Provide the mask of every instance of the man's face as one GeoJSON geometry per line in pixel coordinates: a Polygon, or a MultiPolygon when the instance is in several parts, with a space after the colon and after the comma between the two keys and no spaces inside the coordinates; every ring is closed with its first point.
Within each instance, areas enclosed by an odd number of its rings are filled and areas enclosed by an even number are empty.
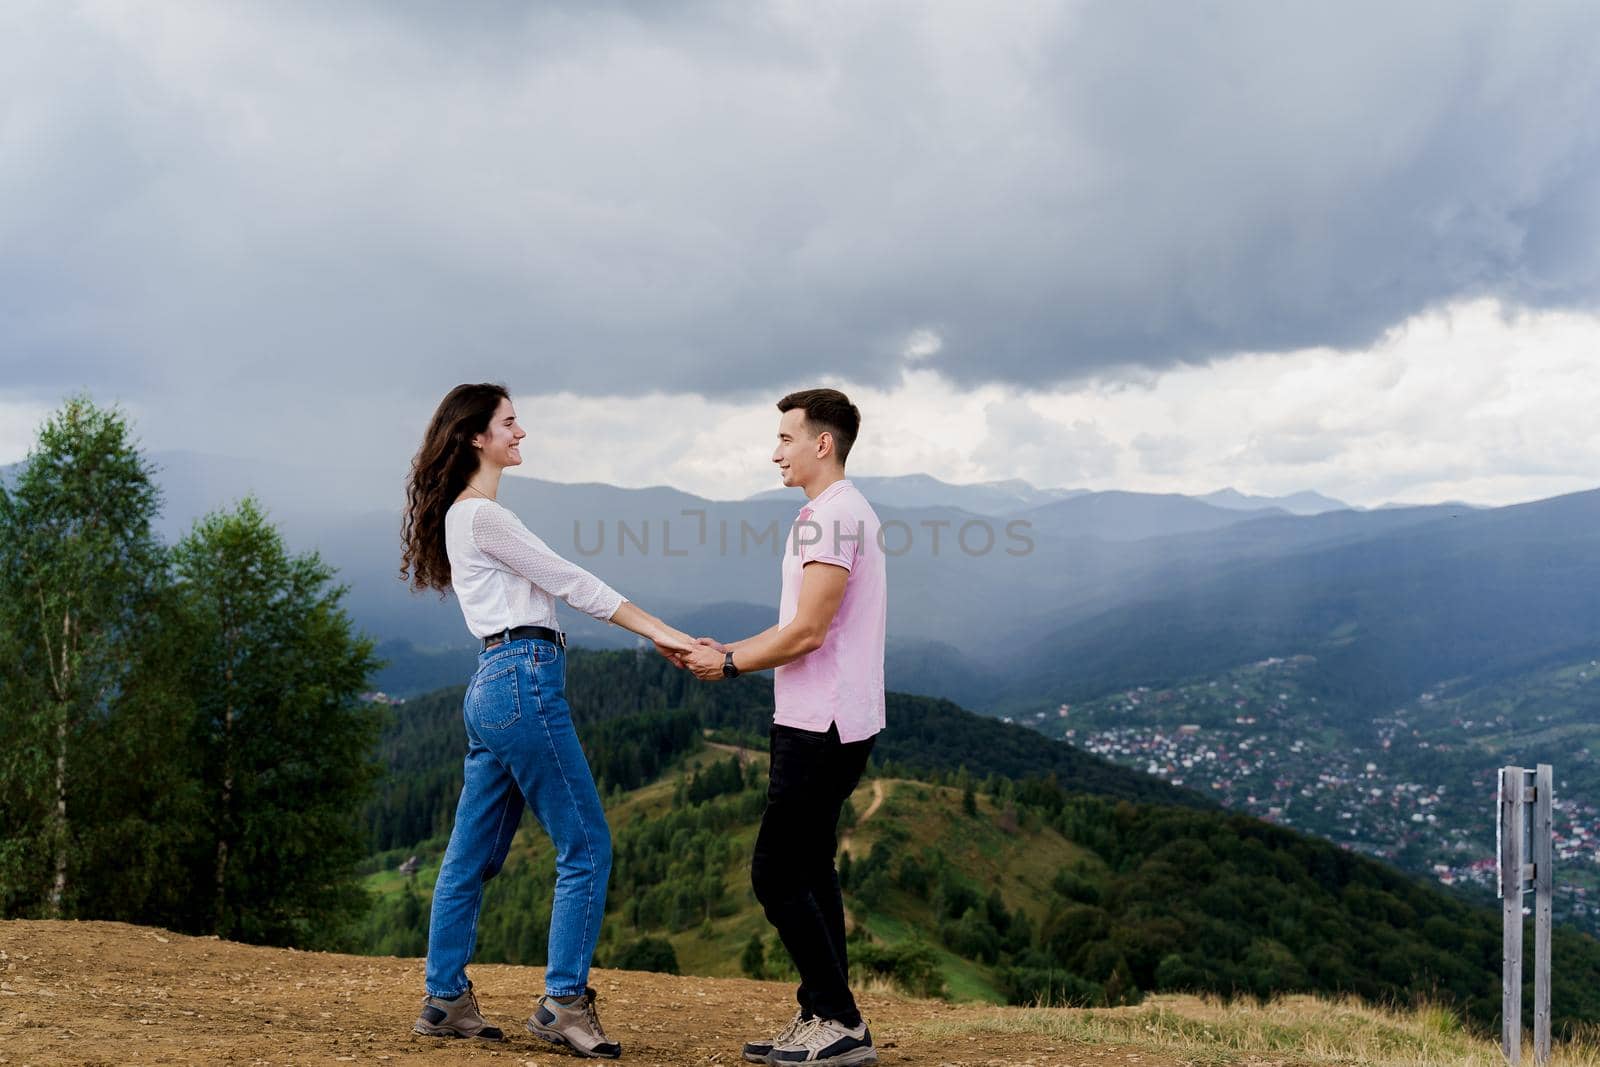
{"type": "Polygon", "coordinates": [[[778,430],[778,442],[772,457],[773,462],[778,465],[785,487],[803,486],[815,472],[820,461],[817,456],[818,440],[808,427],[803,409],[795,408],[782,413],[778,430]]]}
{"type": "Polygon", "coordinates": [[[501,468],[519,465],[522,461],[518,444],[527,435],[517,422],[515,411],[509,399],[502,398],[486,430],[473,438],[480,449],[480,463],[491,463],[501,468]]]}

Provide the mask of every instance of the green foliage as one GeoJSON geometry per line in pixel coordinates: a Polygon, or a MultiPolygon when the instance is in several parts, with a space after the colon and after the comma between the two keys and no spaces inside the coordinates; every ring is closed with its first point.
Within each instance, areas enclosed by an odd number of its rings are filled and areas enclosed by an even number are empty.
{"type": "Polygon", "coordinates": [[[1031,778],[1078,793],[1147,803],[1166,804],[1210,810],[1216,806],[1198,794],[1122,768],[1066,744],[1042,744],[1036,731],[973,714],[948,701],[893,693],[887,696],[889,729],[880,735],[872,753],[883,777],[924,777],[965,767],[972,775],[995,775],[1014,780],[1031,778]]]}
{"type": "Polygon", "coordinates": [[[280,944],[331,944],[368,906],[352,875],[365,850],[358,814],[381,770],[372,758],[382,713],[357,698],[374,663],[370,641],[354,635],[340,604],[344,591],[315,554],[292,555],[256,503],[248,498],[234,510],[205,516],[172,552],[182,626],[168,637],[187,649],[183,687],[195,704],[195,731],[208,818],[196,828],[212,877],[194,879],[187,925],[235,939],[280,944]]]}
{"type": "Polygon", "coordinates": [[[855,826],[858,820],[858,815],[851,799],[847,797],[842,804],[839,818],[836,825],[836,833],[842,834],[855,826]]]}
{"type": "Polygon", "coordinates": [[[741,791],[745,787],[743,770],[737,757],[732,756],[713,764],[703,772],[697,771],[690,778],[686,792],[686,801],[690,804],[698,804],[724,795],[741,791]]]}
{"type": "MultiPolygon", "coordinates": [[[[379,740],[379,757],[387,772],[363,816],[373,846],[380,850],[412,847],[430,839],[448,837],[462,783],[462,763],[467,745],[460,712],[464,686],[427,694],[392,708],[379,740]]],[[[620,717],[598,717],[588,701],[580,701],[587,711],[576,718],[579,736],[602,796],[613,789],[632,790],[656,778],[665,767],[701,746],[697,717],[689,710],[655,711],[620,717]]],[[[729,785],[719,777],[718,789],[729,785]]],[[[614,662],[627,663],[631,657],[614,662]]]]}
{"type": "Polygon", "coordinates": [[[1162,957],[1155,971],[1155,988],[1162,993],[1202,991],[1206,986],[1206,975],[1204,969],[1198,962],[1190,960],[1180,953],[1172,952],[1162,957]]]}
{"type": "Polygon", "coordinates": [[[774,931],[767,939],[765,948],[767,979],[777,981],[798,981],[798,972],[789,953],[778,934],[774,931]]]}
{"type": "MultiPolygon", "coordinates": [[[[1050,963],[1104,985],[1108,1001],[1116,986],[1125,999],[1134,989],[1189,990],[1265,998],[1288,992],[1352,994],[1373,1003],[1405,1003],[1422,991],[1485,1028],[1498,1015],[1499,913],[1463,902],[1381,864],[1248,817],[1122,805],[1078,797],[1064,802],[1053,816],[1057,830],[1097,851],[1106,869],[1091,895],[1083,871],[1055,879],[1053,905],[1038,940],[1050,963]]],[[[1600,1008],[1589,973],[1600,977],[1600,945],[1560,927],[1555,932],[1555,967],[1570,978],[1555,996],[1574,1017],[1588,1018],[1600,1008]]]]}
{"type": "Polygon", "coordinates": [[[408,849],[425,841],[448,836],[461,787],[466,743],[461,714],[462,688],[434,692],[389,709],[378,743],[378,757],[386,771],[364,813],[370,843],[379,850],[408,849]]]}
{"type": "MultiPolygon", "coordinates": [[[[603,792],[607,787],[631,790],[655,779],[664,769],[685,754],[700,748],[699,724],[694,714],[684,709],[631,716],[627,720],[607,719],[582,721],[582,743],[593,773],[603,792]]],[[[738,788],[737,782],[723,791],[738,788]]]]}
{"type": "Polygon", "coordinates": [[[762,940],[759,934],[752,934],[741,956],[740,962],[741,972],[751,978],[759,980],[766,978],[766,968],[765,953],[762,940]]]}
{"type": "MultiPolygon", "coordinates": [[[[893,727],[879,736],[872,756],[885,775],[914,777],[966,768],[971,776],[1019,779],[1032,776],[1070,784],[1074,791],[1131,800],[1214,809],[1211,800],[1126,769],[1066,745],[1041,744],[1036,731],[969,712],[949,701],[900,693],[888,693],[886,714],[893,727]]],[[[766,738],[773,714],[771,678],[753,674],[713,685],[703,685],[656,655],[633,652],[599,652],[577,649],[569,654],[568,695],[577,722],[590,722],[670,709],[694,712],[701,726],[744,741],[766,738]]]]}
{"type": "MultiPolygon", "coordinates": [[[[736,758],[715,762],[697,775],[702,790],[717,793],[709,799],[689,800],[685,789],[682,804],[658,816],[613,826],[613,864],[603,936],[618,948],[601,947],[601,957],[618,967],[677,972],[678,959],[665,935],[697,930],[703,935],[709,922],[729,915],[737,905],[726,888],[731,871],[748,860],[728,839],[729,831],[758,821],[765,801],[764,782],[749,783],[736,758]]],[[[480,918],[476,958],[488,962],[544,965],[555,876],[552,850],[540,839],[530,856],[514,852],[504,869],[487,883],[480,918]]],[[[358,942],[366,952],[396,952],[426,936],[427,914],[417,915],[408,898],[409,882],[405,894],[390,894],[376,902],[358,932],[358,942]]],[[[652,713],[588,724],[616,737],[644,735],[670,718],[670,713],[652,713]]],[[[768,975],[784,966],[788,957],[778,949],[763,966],[768,975]]],[[[659,736],[681,737],[670,728],[659,736]]]]}
{"type": "MultiPolygon", "coordinates": [[[[1102,1005],[1137,1003],[1146,991],[1184,990],[1228,997],[1260,997],[1292,992],[1353,995],[1373,1003],[1404,1003],[1423,990],[1473,1027],[1491,1026],[1498,1010],[1499,913],[1472,906],[1380,864],[1288,830],[1202,806],[1136,803],[1131,798],[1190,796],[1127,782],[1128,774],[1087,763],[1082,781],[1062,775],[1049,746],[1024,730],[1028,747],[1011,751],[1006,727],[951,711],[940,702],[891,697],[891,726],[877,752],[894,752],[897,734],[920,738],[929,722],[964,740],[956,755],[937,737],[901,743],[905,763],[879,765],[880,777],[902,773],[918,759],[951,790],[893,782],[890,801],[854,831],[856,853],[839,863],[848,906],[855,919],[881,936],[851,940],[855,977],[881,976],[907,990],[924,992],[973,974],[1013,1003],[1102,1005]],[[986,849],[1046,844],[1074,849],[1073,861],[997,893],[986,849]],[[1015,818],[960,815],[961,766],[978,767],[965,781],[1015,818]],[[1011,778],[1004,765],[1035,768],[1011,778]]],[[[743,767],[740,788],[730,792],[738,766],[724,759],[681,774],[674,806],[665,804],[669,788],[614,823],[616,855],[605,930],[611,946],[653,936],[670,940],[689,969],[709,966],[692,956],[708,923],[724,940],[723,965],[779,978],[793,967],[773,936],[751,937],[746,920],[760,911],[743,884],[750,840],[764,805],[764,780],[755,764],[743,767]]],[[[671,700],[648,698],[648,679],[664,669],[630,653],[583,654],[573,654],[573,700],[587,709],[582,735],[602,726],[628,737],[637,716],[670,714],[671,700]],[[607,709],[579,695],[580,682],[613,694],[632,714],[607,709]]],[[[547,919],[553,871],[543,859],[503,872],[486,893],[483,958],[541,962],[508,946],[547,919]],[[531,879],[527,896],[496,884],[507,879],[531,879]]],[[[1600,1019],[1600,945],[1558,928],[1555,939],[1556,1011],[1566,1019],[1600,1019]]],[[[770,694],[729,687],[691,712],[701,726],[753,731],[770,711],[770,694]]],[[[457,731],[459,690],[446,710],[457,731]]]]}
{"type": "Polygon", "coordinates": [[[963,876],[946,863],[940,863],[939,880],[935,906],[937,912],[946,920],[957,919],[979,904],[979,895],[963,876]]]}
{"type": "Polygon", "coordinates": [[[542,966],[546,961],[555,876],[553,854],[547,851],[534,858],[511,863],[490,881],[486,887],[479,931],[479,958],[487,961],[542,966]]]}
{"type": "MultiPolygon", "coordinates": [[[[567,695],[581,739],[603,793],[636,788],[700,745],[699,730],[711,729],[713,738],[760,746],[772,720],[771,680],[753,675],[707,687],[652,654],[570,649],[567,695]]],[[[969,713],[946,701],[892,693],[887,698],[894,729],[880,735],[874,754],[884,769],[916,774],[974,765],[987,776],[1055,776],[1081,790],[1120,797],[1205,806],[1202,798],[1062,745],[1043,745],[1035,732],[969,713]]],[[[466,747],[459,713],[464,687],[452,687],[417,697],[394,709],[380,741],[380,757],[388,772],[364,817],[378,850],[410,847],[448,834],[461,784],[461,758],[466,747]]],[[[746,766],[744,787],[755,786],[756,767],[746,766]]],[[[841,818],[841,829],[853,822],[853,809],[841,818]]],[[[720,780],[715,788],[726,789],[732,782],[720,780]]]]}
{"type": "MultiPolygon", "coordinates": [[[[891,839],[880,839],[874,843],[867,857],[859,862],[852,861],[848,873],[848,889],[853,899],[866,911],[876,910],[886,898],[893,886],[890,870],[893,860],[895,846],[891,839]]],[[[845,888],[843,878],[840,887],[845,888]]]]}
{"type": "Polygon", "coordinates": [[[638,820],[614,831],[613,868],[610,894],[621,904],[622,915],[628,924],[641,931],[653,930],[682,931],[726,914],[732,907],[725,884],[728,868],[747,859],[732,848],[727,830],[756,821],[764,805],[764,791],[750,789],[695,803],[650,820],[638,820]]]}
{"type": "MultiPolygon", "coordinates": [[[[168,819],[182,809],[182,797],[169,797],[115,771],[117,797],[103,793],[99,775],[137,738],[124,728],[123,718],[153,711],[143,635],[159,612],[166,581],[163,552],[150,526],[160,505],[150,466],[138,452],[123,416],[76,396],[48,419],[9,489],[0,486],[0,651],[8,666],[0,681],[0,808],[0,914],[66,916],[98,913],[96,886],[83,884],[84,871],[107,866],[128,842],[140,842],[140,852],[168,860],[181,845],[168,819]]],[[[138,878],[123,890],[127,898],[158,890],[138,878]]],[[[172,723],[159,720],[150,729],[168,732],[172,723]]]]}
{"type": "Polygon", "coordinates": [[[366,844],[353,815],[364,802],[376,770],[370,758],[378,716],[356,698],[373,663],[369,643],[353,635],[330,571],[312,556],[292,557],[254,503],[205,519],[170,553],[151,532],[159,496],[121,416],[76,397],[48,421],[9,489],[0,488],[0,650],[9,664],[0,682],[0,826],[0,914],[116,919],[278,943],[332,946],[367,905],[354,873],[366,844]]]}
{"type": "Polygon", "coordinates": [[[1067,900],[1087,904],[1096,905],[1100,904],[1100,890],[1091,880],[1063,867],[1056,875],[1051,886],[1053,892],[1067,900]]]}
{"type": "Polygon", "coordinates": [[[945,945],[962,957],[991,965],[997,963],[1000,952],[1000,936],[981,911],[974,907],[964,912],[959,920],[947,920],[940,925],[940,937],[945,945]]]}
{"type": "Polygon", "coordinates": [[[849,949],[852,978],[857,983],[869,977],[887,980],[913,996],[938,997],[945,996],[944,981],[935,949],[924,941],[914,938],[897,945],[888,945],[862,940],[852,940],[849,949]]]}
{"type": "Polygon", "coordinates": [[[676,975],[680,973],[676,953],[671,943],[665,939],[657,936],[645,936],[629,942],[619,950],[611,962],[611,966],[625,970],[658,972],[676,975]]]}
{"type": "Polygon", "coordinates": [[[1023,964],[1005,967],[999,972],[1000,984],[1009,1004],[1051,1007],[1090,1007],[1106,1004],[1104,987],[1068,971],[1048,965],[1044,966],[1023,964]]]}
{"type": "Polygon", "coordinates": [[[901,861],[895,876],[895,884],[901,889],[917,899],[928,900],[931,884],[931,876],[928,868],[912,856],[906,856],[901,861]]]}
{"type": "Polygon", "coordinates": [[[421,895],[412,881],[408,880],[398,895],[386,901],[374,904],[362,919],[355,933],[355,942],[372,954],[405,957],[425,955],[430,914],[430,901],[421,895]]]}

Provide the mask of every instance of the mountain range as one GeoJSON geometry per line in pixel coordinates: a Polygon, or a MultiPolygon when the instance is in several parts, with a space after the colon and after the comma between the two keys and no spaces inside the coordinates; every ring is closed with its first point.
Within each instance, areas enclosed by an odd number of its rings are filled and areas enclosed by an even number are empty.
{"type": "MultiPolygon", "coordinates": [[[[1499,508],[1446,505],[1355,510],[1314,493],[1267,499],[1226,491],[1203,498],[1169,494],[1036,489],[1019,481],[953,486],[930,477],[876,478],[857,479],[884,521],[891,559],[889,681],[894,689],[952,698],[986,713],[1020,714],[1127,685],[1156,684],[1214,672],[1268,656],[1316,652],[1328,688],[1364,700],[1396,700],[1438,681],[1581,640],[1599,623],[1600,494],[1589,492],[1499,508]]],[[[634,489],[510,476],[500,498],[546,541],[655,613],[696,631],[727,638],[760,629],[776,618],[779,543],[803,498],[795,489],[715,502],[667,487],[634,489]]],[[[262,500],[294,549],[316,549],[338,569],[353,620],[382,642],[393,665],[380,684],[415,692],[460,680],[472,660],[458,609],[448,597],[410,593],[397,575],[400,480],[180,453],[155,454],[166,501],[161,533],[175,539],[201,514],[251,492],[262,500]]],[[[563,608],[563,623],[578,644],[628,646],[631,636],[563,608]]]]}

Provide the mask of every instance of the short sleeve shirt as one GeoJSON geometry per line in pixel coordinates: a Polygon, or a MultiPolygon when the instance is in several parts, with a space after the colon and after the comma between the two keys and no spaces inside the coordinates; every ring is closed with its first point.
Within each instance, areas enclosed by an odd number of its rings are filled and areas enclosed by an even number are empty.
{"type": "Polygon", "coordinates": [[[823,733],[836,724],[841,742],[859,741],[875,735],[885,726],[884,665],[887,601],[885,557],[879,541],[880,522],[869,503],[847,478],[834,483],[800,509],[783,548],[779,625],[787,626],[796,615],[806,564],[829,564],[849,571],[843,598],[821,646],[808,654],[776,668],[774,682],[776,724],[823,733]]]}

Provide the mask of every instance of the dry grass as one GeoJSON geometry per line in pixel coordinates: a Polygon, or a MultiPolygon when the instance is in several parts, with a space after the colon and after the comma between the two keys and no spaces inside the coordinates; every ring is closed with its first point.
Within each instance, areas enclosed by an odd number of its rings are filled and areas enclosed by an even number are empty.
{"type": "MultiPolygon", "coordinates": [[[[931,1038],[954,1038],[988,1034],[1116,1047],[1177,1057],[1197,1067],[1231,1067],[1236,1064],[1269,1063],[1310,1067],[1366,1065],[1373,1067],[1421,1067],[1438,1064],[1453,1067],[1499,1067],[1506,1063],[1497,1042],[1469,1033],[1449,1009],[1431,1005],[1389,1012],[1348,1000],[1335,1001],[1303,996],[1285,998],[1265,1005],[1238,1001],[1228,1004],[1187,996],[1153,996],[1137,1007],[1113,1009],[1008,1009],[982,1018],[926,1024],[922,1029],[931,1038]]],[[[1571,1041],[1555,1044],[1552,1067],[1600,1067],[1600,1044],[1594,1031],[1586,1031],[1571,1041]]],[[[1523,1063],[1533,1064],[1531,1043],[1524,1048],[1523,1063]]]]}

